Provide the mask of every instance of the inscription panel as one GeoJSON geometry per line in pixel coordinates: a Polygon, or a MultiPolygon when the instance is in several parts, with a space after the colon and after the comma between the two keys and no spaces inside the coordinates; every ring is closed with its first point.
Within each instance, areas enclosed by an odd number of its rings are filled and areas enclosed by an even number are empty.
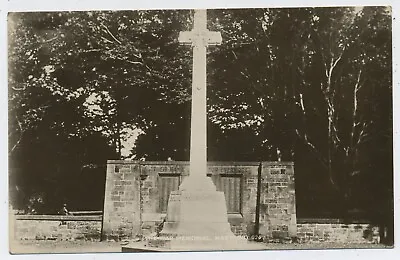
{"type": "Polygon", "coordinates": [[[178,190],[180,183],[180,175],[174,174],[172,174],[160,173],[158,177],[158,188],[160,192],[159,193],[159,212],[162,213],[166,213],[167,211],[169,197],[171,192],[174,191],[178,190]]]}
{"type": "Polygon", "coordinates": [[[224,192],[226,203],[228,213],[241,213],[242,203],[242,175],[238,174],[239,175],[221,175],[217,177],[212,177],[213,181],[216,186],[217,190],[224,192]]]}

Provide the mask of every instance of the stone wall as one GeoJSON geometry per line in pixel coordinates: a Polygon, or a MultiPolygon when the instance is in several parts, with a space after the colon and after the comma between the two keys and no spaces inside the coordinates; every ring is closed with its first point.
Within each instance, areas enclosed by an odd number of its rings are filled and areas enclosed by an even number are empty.
{"type": "Polygon", "coordinates": [[[294,178],[294,171],[293,164],[282,164],[278,162],[262,162],[261,198],[261,204],[260,217],[262,225],[260,228],[260,234],[267,234],[267,238],[289,238],[296,237],[297,232],[296,225],[296,210],[294,178]]]}
{"type": "MultiPolygon", "coordinates": [[[[99,241],[101,230],[101,216],[53,216],[31,215],[17,215],[10,218],[10,240],[65,240],[69,241],[78,240],[90,240],[99,241]]],[[[337,220],[330,219],[326,220],[316,219],[298,219],[296,241],[299,243],[362,243],[379,243],[379,232],[378,228],[367,223],[344,224],[337,220]]],[[[239,233],[243,234],[240,225],[247,225],[239,216],[233,215],[229,217],[233,230],[240,229],[239,233]]],[[[277,237],[267,236],[265,242],[283,242],[285,241],[277,237]]],[[[146,225],[155,225],[148,221],[146,225]]]]}
{"type": "Polygon", "coordinates": [[[100,241],[102,218],[101,216],[62,216],[28,215],[16,215],[10,223],[10,237],[14,240],[91,240],[100,241]]]}
{"type": "Polygon", "coordinates": [[[103,234],[117,238],[130,237],[134,234],[138,233],[140,226],[139,190],[139,186],[141,182],[140,177],[140,166],[139,164],[120,161],[117,163],[110,161],[107,165],[107,171],[105,193],[103,216],[103,234]]]}
{"type": "Polygon", "coordinates": [[[334,223],[301,223],[296,225],[298,230],[297,235],[297,241],[300,243],[311,243],[315,242],[336,243],[379,243],[379,232],[378,228],[369,224],[363,223],[352,224],[334,223]]]}
{"type": "MultiPolygon", "coordinates": [[[[166,192],[177,189],[182,181],[189,173],[189,162],[150,162],[128,161],[108,161],[103,221],[103,236],[107,239],[111,238],[119,240],[140,235],[147,235],[156,231],[165,216],[164,210],[167,199],[166,192]]],[[[289,238],[296,235],[295,201],[294,184],[294,174],[293,163],[287,162],[263,162],[260,169],[260,163],[254,162],[229,163],[221,162],[209,162],[207,174],[220,188],[223,182],[227,182],[238,187],[234,193],[230,192],[229,196],[234,196],[231,201],[239,201],[239,205],[231,205],[234,212],[228,213],[228,219],[231,224],[232,231],[237,234],[250,236],[254,234],[255,230],[258,177],[259,169],[261,174],[260,185],[259,230],[260,234],[266,237],[284,237],[289,238]]]]}

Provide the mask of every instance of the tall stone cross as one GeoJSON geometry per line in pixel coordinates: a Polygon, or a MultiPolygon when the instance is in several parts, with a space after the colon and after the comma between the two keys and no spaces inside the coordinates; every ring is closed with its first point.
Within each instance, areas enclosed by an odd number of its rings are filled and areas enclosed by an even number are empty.
{"type": "MultiPolygon", "coordinates": [[[[216,32],[211,32],[207,30],[207,21],[206,10],[196,10],[194,16],[194,27],[192,31],[188,32],[181,32],[179,38],[180,42],[192,45],[193,49],[192,103],[190,163],[190,171],[189,176],[184,179],[178,190],[170,192],[166,219],[162,230],[159,236],[178,237],[183,238],[187,236],[197,239],[192,242],[186,239],[171,240],[171,248],[189,244],[193,249],[202,246],[211,247],[215,248],[222,245],[216,241],[216,237],[227,237],[234,238],[228,219],[224,192],[217,190],[211,179],[207,177],[207,137],[206,82],[206,50],[207,46],[221,43],[221,35],[216,32]]],[[[233,240],[225,240],[230,243],[233,240]]]]}
{"type": "Polygon", "coordinates": [[[210,187],[211,181],[206,177],[207,169],[207,130],[206,89],[206,50],[207,46],[220,44],[222,40],[220,32],[212,32],[207,29],[207,10],[195,10],[194,17],[194,27],[192,31],[180,32],[179,41],[185,44],[190,44],[193,48],[192,102],[191,121],[190,163],[190,171],[189,176],[182,184],[180,189],[192,188],[196,189],[210,187]]]}

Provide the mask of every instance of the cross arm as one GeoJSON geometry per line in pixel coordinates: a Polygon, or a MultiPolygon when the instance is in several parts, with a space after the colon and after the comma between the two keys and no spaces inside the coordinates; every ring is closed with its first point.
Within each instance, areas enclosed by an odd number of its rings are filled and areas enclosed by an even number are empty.
{"type": "Polygon", "coordinates": [[[222,43],[222,39],[221,34],[220,32],[208,31],[209,32],[205,35],[208,36],[206,40],[209,45],[218,45],[222,43]]]}
{"type": "Polygon", "coordinates": [[[188,31],[180,32],[178,40],[181,43],[189,45],[196,45],[200,43],[204,44],[204,46],[213,45],[218,45],[222,43],[222,39],[221,34],[220,32],[208,31],[209,30],[202,31],[198,31],[194,30],[192,31],[188,31]]]}
{"type": "Polygon", "coordinates": [[[189,31],[183,31],[179,33],[179,39],[178,37],[179,42],[187,45],[191,45],[193,41],[193,32],[189,31]]]}

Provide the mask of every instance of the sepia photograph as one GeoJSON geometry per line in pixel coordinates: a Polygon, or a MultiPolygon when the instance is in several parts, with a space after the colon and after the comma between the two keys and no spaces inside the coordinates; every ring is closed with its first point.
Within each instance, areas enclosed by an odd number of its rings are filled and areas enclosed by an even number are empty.
{"type": "Polygon", "coordinates": [[[296,250],[301,249],[393,249],[395,238],[394,211],[392,6],[352,6],[179,9],[13,11],[7,13],[8,111],[8,246],[10,254],[109,253],[296,250]]]}

